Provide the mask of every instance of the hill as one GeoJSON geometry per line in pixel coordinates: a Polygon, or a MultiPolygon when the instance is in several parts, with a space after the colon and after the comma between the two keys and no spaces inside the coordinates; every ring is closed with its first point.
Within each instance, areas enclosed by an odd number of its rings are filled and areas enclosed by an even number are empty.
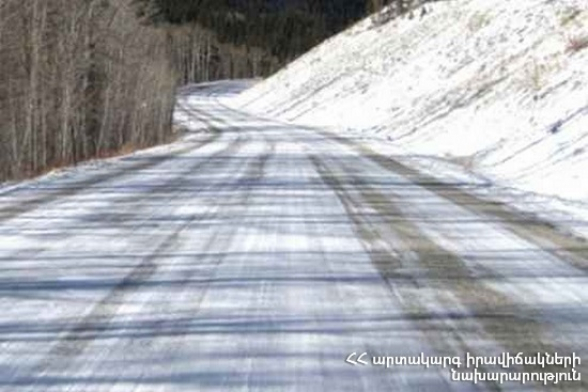
{"type": "Polygon", "coordinates": [[[245,109],[309,125],[330,127],[334,132],[355,132],[380,144],[385,139],[387,150],[430,168],[456,166],[494,184],[583,204],[588,200],[588,187],[582,185],[588,172],[588,12],[584,1],[572,0],[549,2],[536,0],[510,1],[461,0],[428,4],[404,17],[386,20],[386,11],[368,19],[319,46],[282,71],[239,96],[234,103],[245,109]]]}

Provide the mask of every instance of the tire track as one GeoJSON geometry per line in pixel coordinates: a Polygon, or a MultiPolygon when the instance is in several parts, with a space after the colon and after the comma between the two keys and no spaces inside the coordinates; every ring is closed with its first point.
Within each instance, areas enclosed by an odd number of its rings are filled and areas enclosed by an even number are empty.
{"type": "MultiPolygon", "coordinates": [[[[240,150],[245,143],[239,135],[235,140],[230,142],[226,147],[215,153],[214,153],[200,161],[193,164],[186,170],[186,173],[202,170],[209,165],[214,165],[218,158],[233,154],[240,150]]],[[[169,194],[164,193],[157,197],[152,197],[147,200],[141,201],[138,204],[134,203],[132,216],[126,215],[123,217],[125,221],[135,221],[137,217],[142,218],[137,222],[143,222],[149,219],[142,213],[142,209],[157,201],[161,198],[168,198],[169,194]]],[[[156,186],[149,187],[147,194],[152,194],[162,189],[167,189],[174,187],[174,183],[178,179],[172,178],[156,186]]],[[[112,199],[112,203],[119,204],[124,204],[128,201],[136,202],[137,196],[136,194],[125,195],[112,199]]],[[[42,248],[37,248],[32,250],[26,250],[25,254],[28,259],[34,258],[46,250],[42,248]]],[[[103,224],[111,223],[113,224],[120,223],[120,219],[115,215],[108,215],[106,219],[101,220],[103,224]]],[[[18,257],[22,254],[22,250],[18,250],[3,259],[11,260],[11,258],[18,257]]],[[[5,285],[7,284],[0,281],[3,292],[11,289],[5,285]]],[[[141,223],[137,223],[134,227],[138,227],[141,223]]],[[[181,189],[181,185],[175,187],[181,189]]],[[[174,159],[171,156],[167,159],[174,159]]]]}
{"type": "MultiPolygon", "coordinates": [[[[99,184],[133,172],[150,169],[165,162],[175,158],[179,155],[181,155],[195,151],[217,140],[220,136],[222,129],[214,125],[206,117],[197,117],[201,114],[194,109],[185,109],[198,119],[205,122],[212,131],[207,138],[199,142],[191,143],[185,147],[168,154],[142,157],[137,163],[126,165],[126,164],[102,174],[98,174],[90,178],[66,187],[42,191],[48,192],[32,198],[24,200],[16,205],[11,205],[0,209],[0,224],[24,214],[51,203],[59,199],[72,196],[99,184]]],[[[22,188],[18,187],[10,191],[0,195],[0,200],[6,197],[20,192],[27,188],[22,188]]]]}
{"type": "Polygon", "coordinates": [[[470,211],[480,215],[493,217],[503,226],[516,235],[536,245],[544,251],[566,261],[580,270],[588,273],[588,243],[586,239],[562,233],[553,225],[527,213],[510,209],[502,203],[483,200],[452,184],[443,182],[436,178],[409,167],[391,158],[378,153],[367,146],[355,143],[345,138],[327,133],[320,130],[315,131],[332,141],[349,147],[358,152],[361,156],[374,162],[384,169],[395,174],[400,174],[412,182],[470,211]]]}
{"type": "MultiPolygon", "coordinates": [[[[334,159],[332,166],[313,155],[311,161],[322,179],[336,194],[354,224],[354,229],[372,262],[392,292],[398,297],[407,317],[421,330],[435,350],[444,355],[463,355],[466,351],[476,355],[487,355],[487,352],[478,352],[479,348],[472,345],[472,338],[479,343],[480,339],[496,342],[508,351],[516,353],[557,352],[573,352],[573,348],[552,345],[544,334],[544,325],[525,309],[521,307],[504,294],[487,286],[474,275],[460,258],[435,243],[413,223],[406,219],[396,205],[377,189],[358,175],[353,175],[353,169],[334,159]],[[370,209],[383,216],[395,216],[394,224],[370,219],[373,215],[365,215],[366,209],[370,209]],[[433,290],[434,298],[419,293],[433,290]],[[446,335],[440,339],[439,331],[446,335]]],[[[528,367],[527,372],[545,372],[546,369],[528,367]]],[[[501,390],[500,385],[492,384],[492,390],[501,390]]],[[[570,385],[570,389],[586,386],[582,384],[570,385]]],[[[565,389],[569,386],[561,384],[554,387],[565,389]]]]}
{"type": "MultiPolygon", "coordinates": [[[[201,220],[220,219],[223,214],[218,205],[203,215],[194,215],[163,240],[152,253],[131,270],[101,301],[94,305],[91,311],[84,317],[57,342],[45,356],[45,360],[36,365],[33,371],[28,373],[36,376],[22,378],[16,382],[22,385],[32,386],[44,376],[58,361],[59,370],[73,366],[76,358],[80,356],[87,347],[109,329],[109,325],[116,316],[127,298],[157,273],[158,267],[156,260],[163,254],[167,254],[180,243],[179,239],[186,230],[196,222],[201,220]]],[[[231,181],[220,179],[218,184],[212,184],[190,196],[195,196],[210,189],[218,190],[222,194],[228,190],[231,203],[238,203],[245,206],[253,189],[253,184],[262,178],[265,166],[273,150],[271,144],[268,149],[257,157],[251,157],[247,163],[241,166],[243,174],[232,177],[231,181]]],[[[208,163],[212,162],[216,156],[227,154],[235,154],[247,142],[239,136],[237,141],[192,169],[201,168],[208,163]]],[[[209,286],[200,289],[197,296],[190,309],[196,314],[209,286]]],[[[237,230],[238,225],[231,225],[228,235],[223,234],[222,239],[228,247],[237,230]]],[[[215,254],[211,274],[212,276],[226,256],[225,254],[215,254]]],[[[217,230],[208,241],[206,248],[216,246],[221,234],[217,230]]],[[[193,276],[197,271],[184,275],[182,280],[185,283],[190,282],[193,276]]],[[[169,185],[182,182],[181,179],[173,179],[169,185]]],[[[188,192],[180,190],[179,194],[188,192]]],[[[164,323],[160,328],[166,328],[164,323]]],[[[132,339],[129,344],[133,344],[132,339]]]]}
{"type": "MultiPolygon", "coordinates": [[[[74,363],[75,358],[79,356],[92,341],[96,339],[109,328],[109,324],[115,317],[120,308],[124,305],[124,300],[136,290],[146,283],[157,271],[158,267],[155,262],[157,258],[173,249],[182,233],[195,221],[207,217],[207,215],[193,215],[159,243],[154,250],[134,267],[84,316],[70,329],[62,335],[54,346],[45,354],[44,359],[27,372],[27,376],[16,376],[10,384],[31,385],[48,370],[55,366],[64,367],[74,363]]],[[[240,137],[204,161],[192,165],[185,173],[191,173],[197,170],[203,170],[209,165],[215,163],[217,157],[235,153],[243,147],[244,141],[240,137]]],[[[183,178],[174,177],[162,185],[170,189],[176,188],[180,189],[171,195],[172,199],[188,191],[182,190],[183,178]]],[[[134,209],[136,215],[141,217],[143,206],[154,201],[145,197],[134,209]]],[[[198,191],[200,193],[212,188],[216,185],[212,184],[207,187],[198,191]]],[[[134,231],[140,229],[140,224],[136,224],[134,231]]],[[[170,197],[169,193],[157,197],[170,197]]],[[[133,195],[124,198],[137,197],[133,195]]]]}

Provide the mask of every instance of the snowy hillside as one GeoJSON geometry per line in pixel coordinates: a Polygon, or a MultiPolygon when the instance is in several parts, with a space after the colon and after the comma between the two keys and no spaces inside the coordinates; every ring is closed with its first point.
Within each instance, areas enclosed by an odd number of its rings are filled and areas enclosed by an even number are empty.
{"type": "Polygon", "coordinates": [[[304,124],[326,126],[336,132],[359,131],[366,137],[387,139],[397,153],[426,154],[460,165],[501,185],[582,202],[588,201],[587,175],[588,171],[588,2],[584,0],[492,0],[458,0],[428,4],[411,15],[383,23],[382,16],[374,16],[322,45],[289,66],[280,73],[239,96],[234,103],[248,110],[304,124]]]}

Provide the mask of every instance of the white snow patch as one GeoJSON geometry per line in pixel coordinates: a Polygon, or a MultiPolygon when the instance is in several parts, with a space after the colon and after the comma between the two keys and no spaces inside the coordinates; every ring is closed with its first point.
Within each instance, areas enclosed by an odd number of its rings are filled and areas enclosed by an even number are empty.
{"type": "MultiPolygon", "coordinates": [[[[380,24],[372,17],[322,44],[274,76],[232,99],[230,103],[247,111],[313,126],[326,127],[337,133],[347,131],[358,133],[377,148],[441,177],[474,177],[494,184],[493,190],[519,207],[545,215],[546,208],[572,214],[569,221],[577,223],[575,229],[586,233],[587,229],[574,216],[588,221],[588,81],[588,49],[577,43],[588,42],[588,2],[584,0],[547,1],[543,0],[461,0],[429,3],[413,14],[380,24]]],[[[486,187],[479,192],[497,196],[486,187]]]]}

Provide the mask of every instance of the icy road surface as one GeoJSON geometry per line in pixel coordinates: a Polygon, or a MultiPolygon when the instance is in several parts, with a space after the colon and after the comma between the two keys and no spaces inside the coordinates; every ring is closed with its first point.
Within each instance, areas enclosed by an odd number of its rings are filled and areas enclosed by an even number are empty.
{"type": "MultiPolygon", "coordinates": [[[[28,183],[0,194],[0,391],[45,391],[405,391],[540,390],[540,385],[452,383],[449,369],[411,366],[388,369],[375,366],[354,366],[344,361],[353,352],[377,356],[455,356],[546,351],[583,356],[582,372],[588,359],[588,311],[587,247],[585,242],[564,237],[547,225],[509,211],[505,206],[481,201],[467,194],[468,183],[445,184],[373,152],[352,139],[337,138],[318,129],[302,128],[255,117],[222,105],[223,84],[189,88],[180,96],[179,116],[188,127],[208,122],[210,131],[189,136],[169,149],[159,149],[28,183]]],[[[559,385],[568,390],[586,390],[586,382],[559,385]]]]}

